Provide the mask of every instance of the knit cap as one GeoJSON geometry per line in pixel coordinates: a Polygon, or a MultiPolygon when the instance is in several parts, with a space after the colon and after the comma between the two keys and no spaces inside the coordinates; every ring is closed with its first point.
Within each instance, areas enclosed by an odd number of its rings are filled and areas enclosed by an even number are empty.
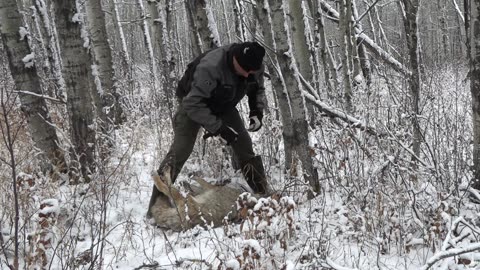
{"type": "Polygon", "coordinates": [[[263,46],[256,42],[245,42],[236,45],[233,49],[233,54],[241,67],[246,71],[256,71],[260,69],[262,65],[263,58],[265,54],[265,50],[263,46]]]}

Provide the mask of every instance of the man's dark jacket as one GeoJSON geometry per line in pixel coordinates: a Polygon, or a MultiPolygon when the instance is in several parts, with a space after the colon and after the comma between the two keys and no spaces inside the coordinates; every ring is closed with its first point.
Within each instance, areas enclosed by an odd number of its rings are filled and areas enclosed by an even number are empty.
{"type": "Polygon", "coordinates": [[[262,114],[265,104],[265,96],[263,80],[263,65],[260,71],[250,75],[248,79],[241,77],[234,72],[232,48],[238,44],[231,44],[211,50],[203,56],[198,64],[195,68],[188,93],[182,100],[182,105],[186,112],[189,118],[203,126],[206,130],[212,133],[216,133],[222,125],[221,114],[226,111],[235,107],[242,98],[247,95],[249,99],[250,114],[262,114]]]}

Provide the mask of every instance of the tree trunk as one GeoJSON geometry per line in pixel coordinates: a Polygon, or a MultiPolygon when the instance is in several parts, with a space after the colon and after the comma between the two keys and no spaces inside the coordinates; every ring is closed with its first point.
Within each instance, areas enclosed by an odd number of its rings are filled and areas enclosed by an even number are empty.
{"type": "MultiPolygon", "coordinates": [[[[313,64],[311,52],[309,47],[310,41],[309,37],[311,36],[309,32],[306,31],[306,27],[304,19],[306,17],[304,13],[305,4],[303,0],[288,0],[289,4],[291,25],[292,33],[292,37],[293,47],[296,60],[297,58],[298,68],[300,73],[308,83],[313,84],[313,64]]],[[[313,123],[316,116],[315,111],[313,107],[310,103],[307,103],[306,106],[309,116],[310,123],[314,124],[313,123]]],[[[317,95],[317,93],[312,93],[313,95],[317,95]]]]}
{"type": "Polygon", "coordinates": [[[480,189],[480,15],[479,11],[480,7],[480,0],[470,1],[471,5],[470,7],[466,7],[467,16],[465,16],[465,22],[472,23],[465,26],[468,31],[468,39],[471,43],[466,46],[469,48],[470,68],[470,88],[472,100],[472,110],[473,132],[473,177],[474,177],[472,185],[475,189],[480,189]]]}
{"type": "Polygon", "coordinates": [[[299,83],[295,60],[291,54],[292,50],[291,45],[291,41],[289,37],[289,30],[285,28],[286,15],[283,1],[273,0],[269,0],[269,5],[272,12],[272,26],[275,31],[274,39],[276,47],[276,52],[280,68],[290,100],[292,115],[292,120],[294,135],[293,140],[294,150],[297,155],[302,165],[304,178],[310,185],[314,192],[319,192],[320,190],[316,168],[314,168],[312,159],[310,154],[311,150],[309,146],[308,129],[308,125],[306,118],[304,99],[299,88],[299,83]]]}
{"type": "Polygon", "coordinates": [[[52,23],[50,17],[49,11],[49,7],[44,0],[36,0],[34,1],[40,20],[41,18],[43,31],[45,33],[43,37],[45,45],[47,58],[49,62],[51,67],[51,71],[54,78],[55,91],[54,92],[56,98],[65,99],[65,84],[62,75],[61,70],[61,66],[60,55],[57,49],[56,39],[54,29],[52,29],[52,23]]]}
{"type": "Polygon", "coordinates": [[[235,22],[235,27],[237,38],[242,42],[247,40],[247,32],[245,24],[244,15],[245,17],[245,8],[243,2],[243,1],[238,0],[234,0],[234,4],[235,22]]]}
{"type": "Polygon", "coordinates": [[[333,93],[339,89],[338,84],[338,78],[337,74],[336,65],[330,52],[326,38],[324,20],[321,7],[320,5],[312,0],[309,1],[310,8],[315,15],[316,31],[317,31],[316,36],[319,49],[319,56],[321,60],[323,66],[324,80],[328,96],[329,96],[333,93]]]}
{"type": "Polygon", "coordinates": [[[173,47],[174,45],[170,34],[172,27],[172,9],[170,0],[154,1],[148,3],[150,4],[151,16],[153,17],[154,25],[153,24],[156,39],[155,42],[158,46],[158,52],[161,56],[160,67],[161,65],[162,83],[164,91],[163,93],[167,103],[171,119],[173,119],[173,115],[175,83],[175,72],[176,58],[173,52],[173,47]]]}
{"type": "Polygon", "coordinates": [[[128,55],[128,50],[124,33],[123,28],[120,22],[120,16],[118,10],[117,4],[116,1],[118,0],[110,0],[106,2],[109,4],[109,10],[112,14],[112,17],[113,27],[115,31],[115,35],[114,36],[120,39],[120,49],[121,53],[120,53],[123,70],[125,74],[128,69],[128,64],[130,60],[129,53],[128,55]]]}
{"type": "MultiPolygon", "coordinates": [[[[397,60],[390,54],[379,46],[369,37],[365,33],[361,33],[356,27],[355,30],[357,40],[357,44],[363,42],[365,45],[373,54],[381,59],[396,71],[406,75],[410,75],[410,70],[397,60]]],[[[329,5],[323,0],[318,0],[322,9],[326,12],[328,16],[333,22],[338,23],[340,16],[338,12],[329,5]]]]}
{"type": "MultiPolygon", "coordinates": [[[[272,88],[277,97],[281,118],[283,130],[282,134],[285,152],[285,166],[287,170],[289,170],[293,157],[294,147],[293,142],[294,134],[291,116],[291,110],[288,95],[285,89],[284,82],[283,84],[281,71],[279,70],[277,56],[272,54],[271,58],[267,55],[266,59],[270,58],[272,60],[266,62],[269,71],[276,73],[276,76],[271,76],[272,84],[272,88]]],[[[264,0],[259,2],[258,1],[256,12],[257,17],[262,28],[265,41],[268,47],[275,48],[275,43],[273,39],[273,31],[270,11],[268,7],[268,3],[264,0]]]]}
{"type": "Polygon", "coordinates": [[[351,8],[349,8],[349,0],[341,0],[339,7],[339,25],[340,29],[339,33],[340,47],[340,54],[342,65],[343,82],[344,94],[345,109],[348,114],[352,114],[353,110],[353,103],[352,74],[355,70],[352,70],[353,57],[352,56],[351,27],[351,8]]]}
{"type": "Polygon", "coordinates": [[[158,80],[156,75],[157,71],[154,52],[150,32],[150,28],[148,27],[146,14],[143,2],[145,0],[137,0],[138,10],[139,10],[141,23],[140,23],[143,34],[144,41],[145,47],[147,51],[147,59],[149,66],[151,83],[154,89],[153,92],[157,88],[157,84],[158,80]]]}
{"type": "Polygon", "coordinates": [[[58,34],[63,65],[63,73],[67,94],[67,105],[70,121],[70,125],[71,141],[73,145],[73,158],[80,163],[80,169],[82,175],[86,181],[90,181],[91,174],[95,168],[95,139],[96,135],[95,124],[95,111],[93,103],[92,93],[94,85],[90,67],[92,63],[91,57],[84,46],[84,41],[81,37],[82,27],[81,23],[77,20],[78,13],[75,0],[54,0],[55,8],[55,21],[58,34]]]}
{"type": "Polygon", "coordinates": [[[57,167],[60,171],[64,171],[65,167],[64,155],[58,144],[58,140],[55,128],[52,124],[45,99],[41,97],[44,93],[40,87],[40,82],[34,62],[33,58],[34,56],[28,42],[28,37],[19,31],[23,26],[22,21],[22,17],[19,11],[15,0],[2,0],[0,4],[0,30],[4,47],[7,53],[10,68],[13,79],[18,90],[23,111],[27,117],[28,127],[33,140],[35,144],[43,153],[39,156],[40,165],[44,171],[51,169],[52,165],[57,167]]]}
{"type": "Polygon", "coordinates": [[[218,31],[215,25],[210,21],[213,20],[213,15],[209,6],[205,0],[199,0],[191,1],[187,0],[186,3],[187,12],[193,27],[194,43],[196,48],[197,48],[195,53],[198,55],[200,53],[213,48],[219,47],[220,43],[218,35],[218,31]],[[199,48],[200,52],[198,50],[199,48]]]}
{"type": "MultiPolygon", "coordinates": [[[[369,57],[365,47],[363,43],[361,42],[357,42],[357,49],[358,53],[359,61],[363,75],[366,81],[366,84],[368,87],[371,83],[371,69],[369,57]]],[[[360,19],[359,17],[357,8],[355,0],[352,0],[352,9],[355,26],[362,34],[364,31],[362,25],[358,20],[360,19]]]]}
{"type": "Polygon", "coordinates": [[[404,22],[409,60],[411,72],[408,81],[410,90],[411,100],[412,121],[413,131],[413,139],[412,150],[417,157],[420,157],[420,148],[422,136],[418,117],[420,113],[419,105],[420,99],[420,74],[419,51],[418,33],[417,24],[417,17],[420,0],[402,0],[404,7],[406,18],[404,22]]]}
{"type": "Polygon", "coordinates": [[[105,119],[102,119],[104,122],[102,126],[104,130],[110,130],[110,124],[120,124],[122,121],[122,110],[119,104],[119,96],[116,85],[115,73],[113,67],[112,53],[110,45],[108,41],[105,17],[101,0],[86,0],[86,9],[88,20],[90,38],[93,46],[94,58],[97,66],[98,74],[101,84],[100,88],[102,92],[100,93],[101,101],[101,108],[104,112],[105,119]]]}

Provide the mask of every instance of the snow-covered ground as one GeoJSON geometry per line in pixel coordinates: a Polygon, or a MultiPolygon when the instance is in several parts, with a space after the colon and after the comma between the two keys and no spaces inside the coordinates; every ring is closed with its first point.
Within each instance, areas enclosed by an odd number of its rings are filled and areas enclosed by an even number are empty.
{"type": "MultiPolygon", "coordinates": [[[[74,186],[64,185],[51,196],[57,205],[53,210],[59,214],[57,224],[50,230],[53,246],[47,249],[50,269],[90,269],[92,261],[102,269],[243,269],[247,263],[251,265],[244,269],[419,269],[433,254],[432,248],[424,244],[424,239],[402,239],[401,226],[391,225],[403,222],[395,219],[413,218],[391,216],[390,224],[386,224],[390,235],[372,232],[368,221],[361,215],[354,212],[334,190],[329,190],[312,200],[291,193],[286,199],[296,208],[289,214],[282,212],[276,213],[268,225],[256,221],[231,224],[217,228],[196,227],[184,232],[163,231],[155,226],[145,216],[152,186],[150,174],[160,163],[159,155],[154,153],[158,148],[157,135],[146,127],[146,123],[137,123],[134,127],[122,130],[122,134],[118,134],[118,148],[114,158],[107,167],[110,174],[97,180],[93,183],[74,186]],[[402,248],[409,240],[409,251],[402,248]]],[[[187,180],[186,174],[206,168],[199,165],[198,153],[193,153],[178,181],[187,180]]],[[[280,187],[282,175],[270,171],[272,183],[280,187]]],[[[450,262],[450,266],[437,269],[477,269],[450,262]]],[[[242,182],[240,175],[233,174],[232,178],[242,182]]],[[[213,141],[209,147],[218,147],[213,141]]],[[[472,211],[476,206],[469,204],[472,211]]]]}

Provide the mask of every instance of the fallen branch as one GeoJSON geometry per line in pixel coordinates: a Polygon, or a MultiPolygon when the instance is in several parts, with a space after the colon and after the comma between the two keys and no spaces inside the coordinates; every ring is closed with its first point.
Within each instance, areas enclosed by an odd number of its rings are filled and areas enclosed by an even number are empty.
{"type": "Polygon", "coordinates": [[[303,94],[306,100],[318,108],[324,113],[329,116],[340,119],[347,123],[352,127],[361,129],[372,135],[380,136],[384,136],[386,135],[377,132],[374,127],[367,126],[365,122],[347,114],[340,110],[333,108],[326,104],[316,99],[314,96],[307,92],[303,91],[302,95],[303,94]]]}

